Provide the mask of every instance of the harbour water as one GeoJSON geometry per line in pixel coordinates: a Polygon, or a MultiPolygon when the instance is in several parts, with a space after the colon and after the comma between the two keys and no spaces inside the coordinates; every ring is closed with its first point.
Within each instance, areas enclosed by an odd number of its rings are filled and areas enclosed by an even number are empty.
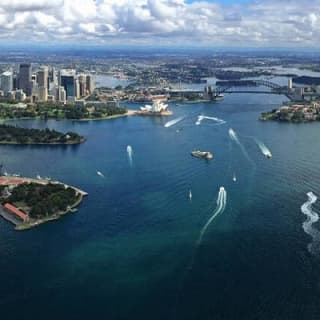
{"type": "MultiPolygon", "coordinates": [[[[320,195],[320,123],[290,124],[257,121],[260,113],[277,107],[286,97],[274,95],[227,94],[224,100],[213,103],[170,105],[175,114],[168,118],[130,117],[98,122],[36,121],[16,122],[24,126],[42,128],[47,126],[62,131],[76,131],[87,137],[87,142],[78,146],[0,146],[1,159],[8,171],[31,177],[46,176],[76,186],[89,193],[78,212],[26,232],[18,232],[6,221],[0,219],[0,307],[2,319],[217,319],[230,320],[242,319],[277,320],[320,319],[320,259],[314,243],[312,252],[308,250],[313,239],[302,229],[307,217],[300,208],[308,199],[307,192],[320,195]],[[215,212],[219,190],[222,185],[227,193],[225,207],[207,227],[199,245],[196,244],[202,229],[215,212]],[[191,150],[213,151],[215,158],[210,161],[190,157],[191,150]],[[225,120],[223,124],[204,119],[199,126],[194,124],[200,114],[225,120]],[[272,159],[266,159],[254,139],[261,141],[272,152],[272,159]],[[168,128],[163,124],[180,117],[184,119],[168,128]],[[232,127],[240,144],[229,138],[228,131],[232,127]],[[128,162],[128,145],[135,151],[128,162]],[[97,175],[97,171],[102,172],[105,178],[97,175]],[[188,197],[192,189],[192,202],[188,197]]],[[[316,200],[311,207],[315,213],[320,208],[316,200]]],[[[315,222],[312,228],[320,228],[315,222]]]]}

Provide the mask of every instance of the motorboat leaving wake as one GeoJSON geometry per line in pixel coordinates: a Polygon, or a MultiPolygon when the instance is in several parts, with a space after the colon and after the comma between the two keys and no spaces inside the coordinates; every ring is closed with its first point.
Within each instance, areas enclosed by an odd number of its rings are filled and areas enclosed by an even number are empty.
{"type": "Polygon", "coordinates": [[[184,121],[184,116],[177,118],[169,121],[165,123],[164,127],[170,127],[182,121],[183,119],[184,121]]]}
{"type": "Polygon", "coordinates": [[[231,127],[228,131],[229,136],[231,140],[235,142],[240,148],[245,157],[255,166],[254,162],[253,161],[250,157],[242,143],[240,141],[237,134],[236,133],[231,127]]]}
{"type": "Polygon", "coordinates": [[[128,160],[131,167],[133,163],[133,150],[131,146],[129,145],[128,145],[126,151],[127,149],[128,160]]]}
{"type": "Polygon", "coordinates": [[[255,140],[257,144],[263,155],[269,159],[272,158],[272,155],[270,150],[266,147],[264,143],[255,138],[255,140]]]}
{"type": "Polygon", "coordinates": [[[237,180],[237,178],[235,174],[234,174],[232,179],[235,183],[237,180]]]}
{"type": "Polygon", "coordinates": [[[227,122],[223,120],[216,117],[212,117],[203,115],[199,115],[195,124],[198,125],[202,124],[201,123],[204,119],[211,120],[216,122],[216,125],[221,125],[226,123],[227,122]]]}
{"type": "Polygon", "coordinates": [[[189,190],[189,199],[191,202],[192,198],[192,192],[193,191],[189,190]]]}
{"type": "Polygon", "coordinates": [[[104,174],[99,171],[97,171],[97,175],[101,176],[103,179],[105,177],[104,174]]]}
{"type": "Polygon", "coordinates": [[[231,128],[228,130],[229,137],[235,142],[239,145],[241,145],[241,144],[235,131],[231,128]]]}
{"type": "Polygon", "coordinates": [[[224,187],[220,187],[217,200],[217,205],[212,215],[201,230],[199,238],[197,242],[198,247],[201,244],[203,237],[206,232],[206,231],[214,219],[221,213],[225,210],[227,199],[227,193],[224,187]]]}
{"type": "Polygon", "coordinates": [[[308,249],[310,253],[315,254],[319,252],[320,246],[320,231],[313,226],[319,219],[319,215],[314,211],[313,212],[312,206],[317,200],[318,199],[316,195],[312,192],[307,192],[308,200],[301,206],[301,212],[307,216],[307,220],[303,222],[302,226],[305,232],[306,233],[311,236],[312,240],[312,242],[308,245],[308,249]]]}

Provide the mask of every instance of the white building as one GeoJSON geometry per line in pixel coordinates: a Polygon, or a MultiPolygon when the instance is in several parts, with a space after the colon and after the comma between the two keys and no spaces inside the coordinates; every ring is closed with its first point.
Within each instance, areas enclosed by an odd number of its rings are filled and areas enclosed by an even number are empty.
{"type": "Polygon", "coordinates": [[[12,72],[8,71],[7,71],[1,74],[1,88],[3,91],[5,95],[10,91],[14,90],[13,89],[13,76],[12,72]]]}

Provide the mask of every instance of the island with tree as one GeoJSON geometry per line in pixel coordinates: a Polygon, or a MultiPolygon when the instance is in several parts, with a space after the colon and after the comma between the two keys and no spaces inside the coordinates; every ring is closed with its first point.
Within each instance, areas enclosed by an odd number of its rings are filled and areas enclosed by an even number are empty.
{"type": "Polygon", "coordinates": [[[77,211],[76,207],[81,203],[86,193],[76,188],[57,182],[24,178],[4,177],[0,177],[0,215],[16,225],[16,230],[26,230],[52,220],[56,220],[67,213],[77,211]]]}
{"type": "Polygon", "coordinates": [[[22,127],[4,124],[0,124],[0,144],[46,144],[50,145],[53,144],[57,145],[75,144],[79,144],[85,141],[85,138],[76,133],[72,132],[62,133],[55,130],[46,129],[42,129],[24,128],[22,127]]]}

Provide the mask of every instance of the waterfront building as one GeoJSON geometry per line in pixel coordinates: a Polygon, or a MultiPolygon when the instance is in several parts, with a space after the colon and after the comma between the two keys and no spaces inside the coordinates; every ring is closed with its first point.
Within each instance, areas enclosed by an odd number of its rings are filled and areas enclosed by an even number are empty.
{"type": "Polygon", "coordinates": [[[14,206],[8,203],[4,205],[5,209],[11,214],[12,214],[16,217],[20,219],[24,222],[28,220],[28,215],[27,215],[23,212],[14,206]]]}
{"type": "Polygon", "coordinates": [[[8,71],[7,71],[1,74],[1,88],[3,91],[5,96],[10,90],[11,92],[13,89],[13,76],[12,72],[8,71]]]}
{"type": "Polygon", "coordinates": [[[29,96],[31,95],[32,91],[32,83],[31,64],[20,64],[19,69],[19,79],[18,88],[23,90],[26,95],[29,96]]]}
{"type": "Polygon", "coordinates": [[[15,99],[19,101],[23,101],[26,100],[26,93],[21,89],[17,90],[15,92],[15,99]]]}

